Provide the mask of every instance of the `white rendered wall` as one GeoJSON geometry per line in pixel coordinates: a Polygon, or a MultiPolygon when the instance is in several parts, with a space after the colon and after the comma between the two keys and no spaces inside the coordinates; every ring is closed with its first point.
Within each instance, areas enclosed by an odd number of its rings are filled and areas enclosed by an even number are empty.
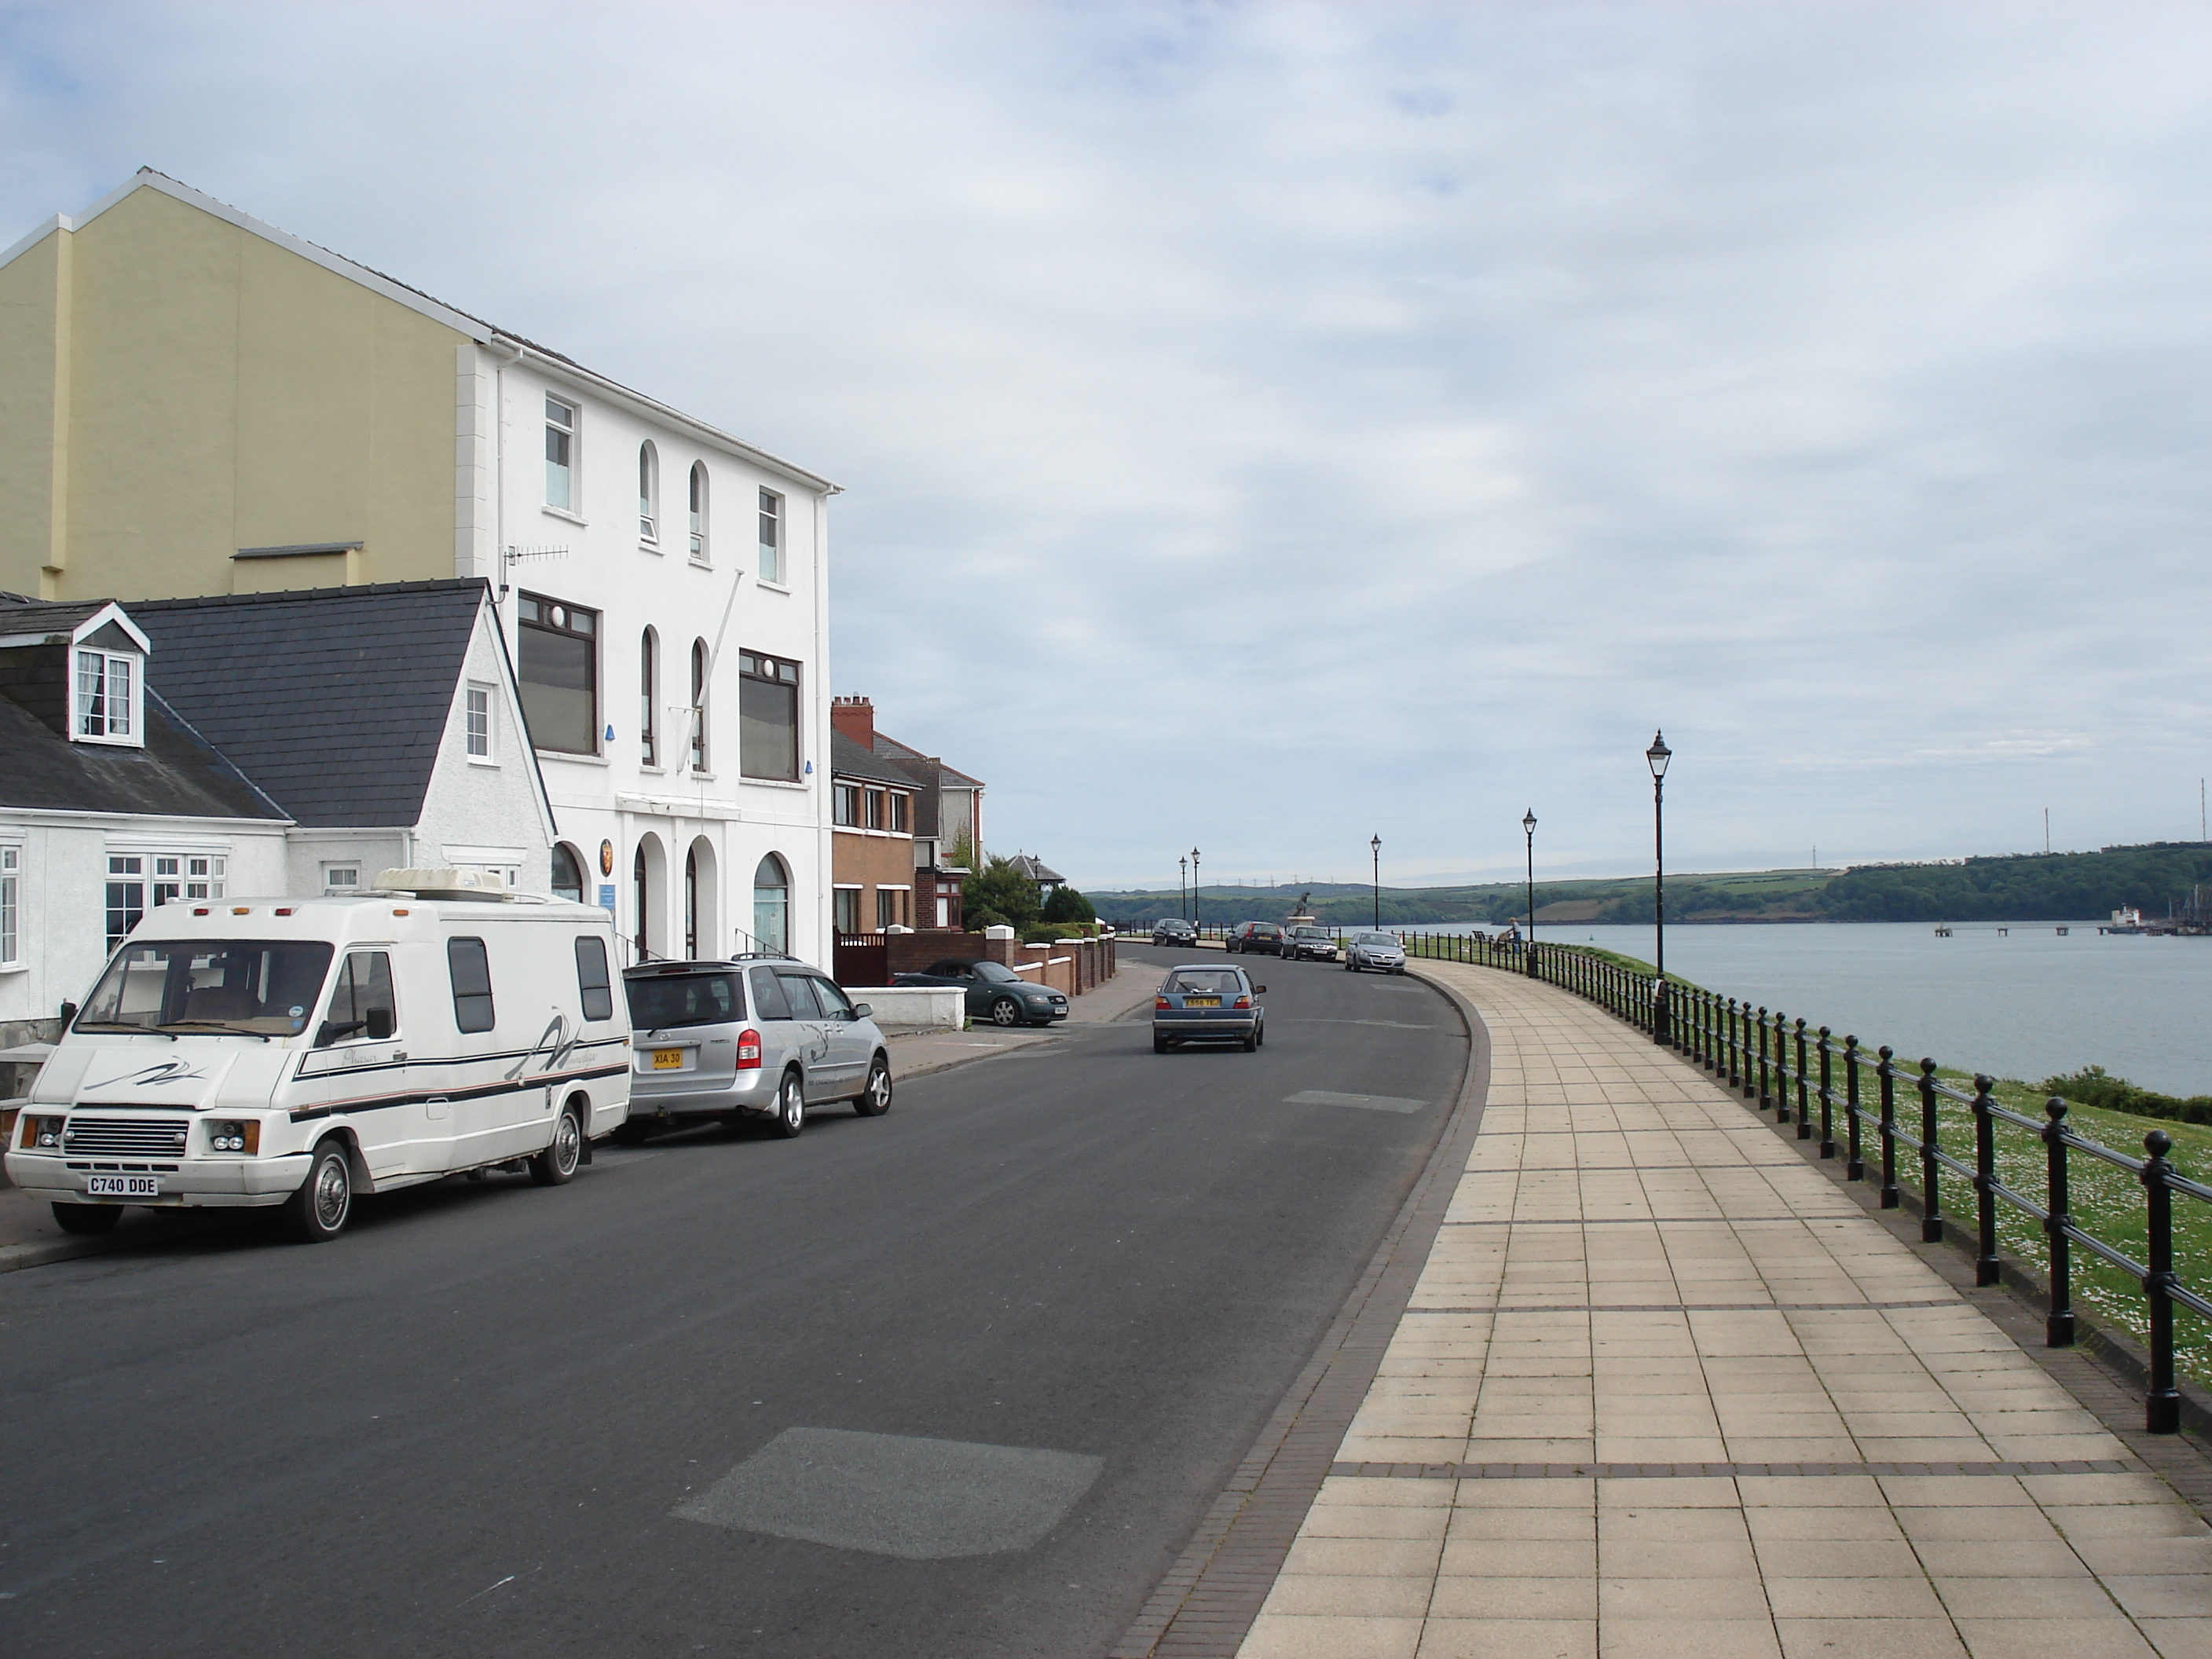
{"type": "Polygon", "coordinates": [[[63,1000],[81,1001],[106,963],[106,887],[109,853],[217,854],[226,858],[228,896],[277,896],[287,892],[286,846],[282,825],[118,815],[74,814],[0,809],[0,841],[22,847],[19,892],[21,969],[0,970],[0,1020],[52,1018],[63,1000]]]}
{"type": "MultiPolygon", "coordinates": [[[[818,486],[601,397],[587,383],[486,349],[464,368],[456,409],[468,410],[483,385],[498,416],[489,434],[491,545],[561,552],[514,562],[500,612],[509,649],[520,661],[514,592],[525,590],[599,612],[599,754],[586,757],[538,752],[560,840],[574,848],[585,869],[587,902],[611,888],[618,933],[636,936],[632,866],[640,842],[652,836],[665,868],[645,920],[654,954],[675,955],[682,944],[682,873],[685,848],[702,841],[713,863],[712,937],[700,939],[701,955],[728,954],[753,927],[753,874],[765,854],[776,854],[791,872],[790,947],[795,956],[826,967],[831,960],[828,791],[829,684],[824,495],[818,486]],[[802,777],[796,784],[743,779],[738,758],[738,655],[749,649],[799,662],[802,777]],[[548,393],[580,408],[570,514],[544,507],[544,410],[548,393]],[[709,770],[691,773],[686,749],[690,651],[696,639],[714,646],[721,639],[709,693],[709,770]],[[650,625],[660,637],[659,765],[647,768],[640,758],[639,638],[650,625]],[[785,581],[771,586],[757,580],[757,492],[765,487],[784,497],[785,581]],[[650,439],[659,455],[660,536],[656,548],[643,544],[638,520],[638,451],[650,439]],[[692,464],[704,461],[710,482],[708,559],[703,566],[689,557],[687,483],[692,464]],[[600,873],[601,843],[611,848],[611,872],[600,873]]],[[[465,431],[457,440],[464,471],[481,449],[465,431]]]]}

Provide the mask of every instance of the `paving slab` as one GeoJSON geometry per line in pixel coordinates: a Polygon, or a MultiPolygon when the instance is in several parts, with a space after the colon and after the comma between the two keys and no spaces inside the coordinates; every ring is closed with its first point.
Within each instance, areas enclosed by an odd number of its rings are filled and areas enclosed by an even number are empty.
{"type": "Polygon", "coordinates": [[[2212,1534],[2190,1505],[1978,1307],[1696,1067],[1566,992],[1499,971],[1424,963],[1480,1014],[1492,1044],[1487,1100],[1441,1226],[1377,1370],[1249,1632],[1218,1649],[1246,1659],[1364,1659],[1377,1654],[1802,1655],[2174,1655],[2212,1651],[2212,1534]]]}

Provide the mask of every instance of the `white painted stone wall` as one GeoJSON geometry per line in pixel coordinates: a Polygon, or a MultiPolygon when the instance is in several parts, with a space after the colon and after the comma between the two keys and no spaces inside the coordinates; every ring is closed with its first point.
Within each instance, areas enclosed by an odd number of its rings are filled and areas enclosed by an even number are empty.
{"type": "Polygon", "coordinates": [[[958,988],[890,987],[883,988],[848,988],[847,994],[854,1002],[870,1005],[875,1023],[887,1032],[931,1029],[963,1030],[965,1023],[965,991],[958,988]]]}

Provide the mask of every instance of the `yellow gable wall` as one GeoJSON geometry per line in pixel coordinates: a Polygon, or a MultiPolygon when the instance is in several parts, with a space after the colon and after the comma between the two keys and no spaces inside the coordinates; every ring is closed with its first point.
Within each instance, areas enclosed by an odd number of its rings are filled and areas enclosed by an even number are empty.
{"type": "Polygon", "coordinates": [[[0,588],[36,596],[40,592],[40,568],[49,555],[55,531],[54,472],[57,271],[61,239],[52,234],[0,270],[0,588]]]}
{"type": "Polygon", "coordinates": [[[52,536],[8,488],[0,513],[0,586],[60,598],[151,598],[327,584],[334,569],[359,582],[451,576],[454,551],[455,349],[466,337],[287,249],[150,187],[135,191],[73,234],[57,232],[0,273],[0,451],[33,436],[42,408],[51,428],[52,373],[39,392],[18,397],[15,377],[33,363],[40,307],[13,295],[34,293],[42,255],[51,363],[56,261],[47,245],[70,240],[67,419],[67,521],[64,568],[41,570],[52,536]],[[349,541],[366,544],[357,560],[233,561],[238,548],[349,541]]]}

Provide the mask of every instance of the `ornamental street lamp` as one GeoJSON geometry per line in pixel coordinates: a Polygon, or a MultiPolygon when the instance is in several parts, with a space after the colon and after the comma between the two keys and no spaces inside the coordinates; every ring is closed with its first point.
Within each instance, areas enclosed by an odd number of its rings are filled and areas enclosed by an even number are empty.
{"type": "Polygon", "coordinates": [[[1188,885],[1188,860],[1187,857],[1179,857],[1179,915],[1188,920],[1189,913],[1188,885]]]}
{"type": "Polygon", "coordinates": [[[1663,780],[1672,753],[1664,743],[1662,732],[1655,732],[1654,743],[1645,753],[1654,785],[1655,835],[1655,921],[1656,983],[1653,1007],[1653,1032],[1656,1044],[1671,1044],[1670,1003],[1664,961],[1663,847],[1663,780]]]}
{"type": "Polygon", "coordinates": [[[1374,925],[1379,931],[1380,924],[1379,902],[1379,856],[1380,839],[1378,834],[1371,837],[1370,845],[1373,860],[1374,925]]]}
{"type": "Polygon", "coordinates": [[[1190,854],[1191,883],[1191,908],[1194,924],[1202,933],[1202,910],[1200,895],[1200,852],[1194,846],[1190,854]]]}
{"type": "Polygon", "coordinates": [[[1533,834],[1538,820],[1530,807],[1522,821],[1527,842],[1527,899],[1528,923],[1525,949],[1528,971],[1533,975],[1535,970],[1533,890],[1533,834]]]}

